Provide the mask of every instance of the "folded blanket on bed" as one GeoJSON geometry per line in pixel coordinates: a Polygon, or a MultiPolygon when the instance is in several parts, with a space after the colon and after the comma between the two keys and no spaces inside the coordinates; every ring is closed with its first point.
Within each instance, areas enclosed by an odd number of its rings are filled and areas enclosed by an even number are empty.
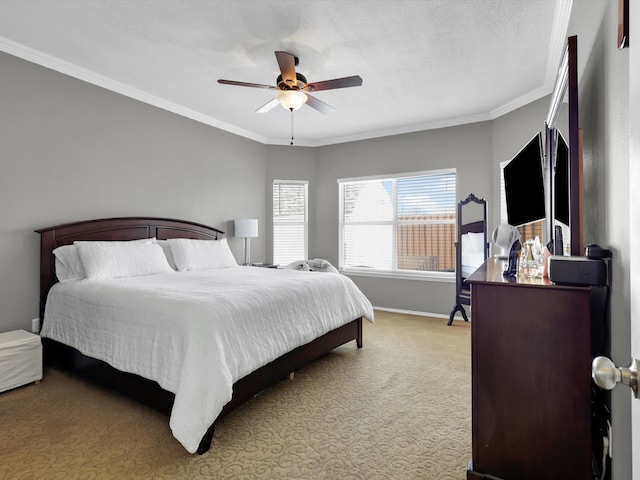
{"type": "Polygon", "coordinates": [[[41,335],[69,345],[86,355],[105,361],[117,369],[157,381],[163,388],[176,394],[169,425],[174,435],[190,453],[195,452],[201,439],[231,397],[233,383],[285,353],[361,316],[373,321],[374,316],[371,304],[350,279],[342,275],[328,275],[281,269],[236,267],[226,269],[185,272],[103,280],[82,280],[56,284],[49,293],[41,335]]]}
{"type": "Polygon", "coordinates": [[[284,268],[303,271],[312,271],[332,273],[338,273],[338,271],[331,263],[326,260],[322,259],[315,259],[311,260],[303,260],[292,262],[284,268]]]}

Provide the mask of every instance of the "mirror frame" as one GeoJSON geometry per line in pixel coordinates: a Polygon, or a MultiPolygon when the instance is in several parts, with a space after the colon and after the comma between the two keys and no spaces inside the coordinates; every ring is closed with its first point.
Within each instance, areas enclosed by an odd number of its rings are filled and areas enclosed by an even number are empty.
{"type": "MultiPolygon", "coordinates": [[[[550,239],[553,245],[555,232],[554,227],[555,204],[554,180],[556,144],[557,133],[556,122],[565,97],[568,96],[569,177],[570,256],[582,256],[584,251],[583,238],[583,209],[582,150],[582,133],[579,127],[577,55],[577,36],[570,36],[568,40],[555,83],[550,107],[545,123],[545,174],[548,187],[547,202],[548,209],[547,224],[550,239]]],[[[556,255],[563,255],[565,252],[552,252],[556,255]]]]}

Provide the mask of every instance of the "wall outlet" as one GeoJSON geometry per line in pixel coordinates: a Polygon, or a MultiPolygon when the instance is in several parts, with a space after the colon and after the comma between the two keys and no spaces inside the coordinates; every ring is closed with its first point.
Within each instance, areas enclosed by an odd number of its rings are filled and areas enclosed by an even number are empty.
{"type": "Polygon", "coordinates": [[[40,318],[36,318],[32,319],[32,328],[31,326],[32,333],[38,334],[40,331],[40,318]]]}

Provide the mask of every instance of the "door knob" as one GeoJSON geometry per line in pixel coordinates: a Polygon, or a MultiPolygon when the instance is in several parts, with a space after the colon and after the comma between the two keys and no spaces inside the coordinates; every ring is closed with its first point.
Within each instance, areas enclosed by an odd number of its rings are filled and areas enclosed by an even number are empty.
{"type": "Polygon", "coordinates": [[[636,398],[640,398],[639,393],[638,384],[640,361],[633,359],[631,364],[628,368],[618,367],[607,357],[599,356],[592,361],[592,377],[596,385],[605,390],[611,390],[618,382],[629,386],[633,391],[636,398]]]}

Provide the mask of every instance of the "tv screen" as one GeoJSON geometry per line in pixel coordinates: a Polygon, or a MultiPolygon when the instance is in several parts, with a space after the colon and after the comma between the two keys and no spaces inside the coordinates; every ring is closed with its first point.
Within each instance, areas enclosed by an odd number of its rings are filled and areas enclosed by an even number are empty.
{"type": "Polygon", "coordinates": [[[569,152],[568,145],[562,136],[558,131],[557,141],[554,180],[554,216],[555,220],[560,222],[569,227],[569,152]]]}
{"type": "Polygon", "coordinates": [[[543,156],[542,145],[542,136],[539,132],[503,169],[508,223],[514,226],[518,226],[534,222],[545,218],[545,196],[542,160],[543,156]]]}

